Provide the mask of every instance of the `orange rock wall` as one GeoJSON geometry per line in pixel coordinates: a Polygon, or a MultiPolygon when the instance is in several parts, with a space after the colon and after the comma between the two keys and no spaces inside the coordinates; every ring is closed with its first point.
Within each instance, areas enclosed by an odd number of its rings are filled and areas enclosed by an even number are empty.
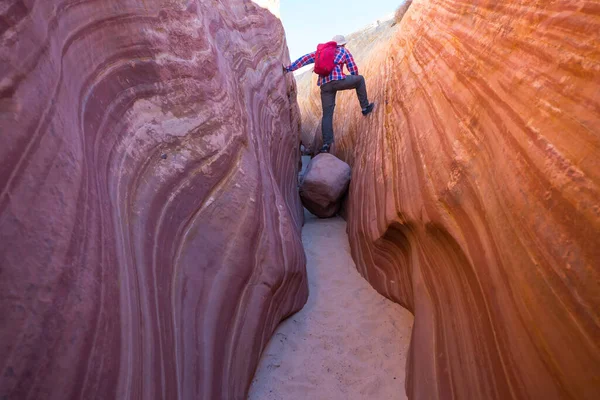
{"type": "MultiPolygon", "coordinates": [[[[411,399],[600,399],[600,2],[559,0],[555,2],[416,0],[391,37],[369,45],[369,57],[356,56],[359,68],[366,77],[370,97],[379,104],[373,116],[365,119],[358,111],[354,93],[338,94],[335,127],[338,156],[350,163],[353,169],[348,205],[348,230],[354,258],[362,275],[380,292],[410,309],[415,315],[406,389],[411,399]]],[[[315,88],[298,93],[303,111],[318,93],[315,88]]],[[[358,55],[366,51],[351,41],[348,48],[358,55]]]]}

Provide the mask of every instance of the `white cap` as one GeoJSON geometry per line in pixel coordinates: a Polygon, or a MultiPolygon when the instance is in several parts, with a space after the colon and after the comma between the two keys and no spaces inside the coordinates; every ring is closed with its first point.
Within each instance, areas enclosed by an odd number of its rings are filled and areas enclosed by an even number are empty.
{"type": "Polygon", "coordinates": [[[332,41],[336,42],[339,46],[347,44],[347,41],[343,35],[337,35],[332,38],[332,41]]]}

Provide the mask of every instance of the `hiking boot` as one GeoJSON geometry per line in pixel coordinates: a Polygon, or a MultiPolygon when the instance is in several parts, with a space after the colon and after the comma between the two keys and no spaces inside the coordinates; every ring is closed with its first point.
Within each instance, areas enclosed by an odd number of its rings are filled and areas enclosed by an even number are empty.
{"type": "Polygon", "coordinates": [[[372,112],[374,108],[375,104],[376,103],[370,103],[366,108],[362,110],[363,117],[364,116],[365,116],[372,112]]]}
{"type": "Polygon", "coordinates": [[[329,153],[331,144],[324,144],[320,150],[319,153],[329,153]]]}

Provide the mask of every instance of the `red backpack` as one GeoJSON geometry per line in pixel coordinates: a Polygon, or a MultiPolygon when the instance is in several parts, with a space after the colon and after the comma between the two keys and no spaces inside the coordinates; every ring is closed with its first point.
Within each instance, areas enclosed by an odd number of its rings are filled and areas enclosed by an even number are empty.
{"type": "Polygon", "coordinates": [[[321,76],[328,76],[333,70],[335,66],[335,59],[337,46],[337,42],[331,41],[326,43],[317,45],[317,50],[315,56],[315,61],[314,72],[321,76]]]}

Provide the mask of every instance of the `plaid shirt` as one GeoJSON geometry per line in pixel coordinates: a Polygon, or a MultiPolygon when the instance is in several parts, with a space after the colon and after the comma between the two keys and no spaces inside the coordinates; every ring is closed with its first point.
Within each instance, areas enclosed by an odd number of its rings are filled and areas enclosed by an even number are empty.
{"type": "MultiPolygon", "coordinates": [[[[332,72],[327,77],[319,76],[317,85],[320,86],[335,80],[341,80],[345,78],[343,71],[343,65],[345,64],[351,75],[358,75],[358,69],[354,60],[350,52],[345,47],[337,47],[334,62],[335,66],[332,72]]],[[[293,63],[290,67],[286,67],[287,71],[290,72],[294,71],[304,66],[315,62],[315,57],[316,51],[301,57],[293,63]]]]}

